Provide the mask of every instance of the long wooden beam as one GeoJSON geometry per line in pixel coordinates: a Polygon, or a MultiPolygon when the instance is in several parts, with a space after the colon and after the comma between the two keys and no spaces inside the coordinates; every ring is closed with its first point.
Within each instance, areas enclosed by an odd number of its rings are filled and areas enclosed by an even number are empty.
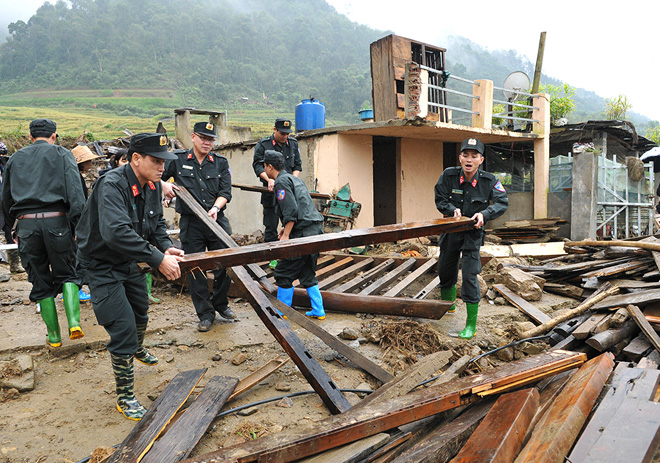
{"type": "MultiPolygon", "coordinates": [[[[268,187],[254,185],[240,184],[232,183],[232,188],[237,188],[244,191],[257,192],[265,193],[263,192],[269,192],[268,187]]],[[[315,192],[310,192],[310,197],[318,199],[324,199],[328,200],[332,199],[332,195],[319,193],[315,192]]]]}
{"type": "Polygon", "coordinates": [[[444,218],[419,222],[414,222],[350,230],[334,233],[298,238],[280,242],[271,242],[226,249],[189,254],[179,263],[181,268],[185,269],[198,267],[203,270],[208,270],[220,267],[228,267],[278,259],[301,256],[320,252],[370,244],[395,241],[425,236],[464,231],[472,229],[474,225],[474,220],[464,217],[459,218],[444,218]]]}
{"type": "MultiPolygon", "coordinates": [[[[365,296],[358,294],[342,293],[321,290],[325,310],[352,313],[364,313],[386,315],[415,317],[433,319],[439,319],[445,314],[452,304],[452,302],[437,300],[428,300],[408,298],[397,298],[381,296],[365,296]]],[[[302,307],[311,307],[309,297],[304,289],[296,288],[294,292],[293,304],[302,307]]]]}
{"type": "Polygon", "coordinates": [[[474,389],[485,390],[493,384],[503,384],[514,379],[517,383],[521,377],[531,375],[540,379],[544,371],[554,371],[558,365],[579,365],[586,359],[586,355],[567,351],[555,351],[511,362],[498,368],[476,375],[459,379],[404,395],[362,410],[352,411],[317,422],[313,430],[301,435],[293,431],[263,437],[255,441],[223,449],[186,460],[187,463],[238,462],[290,462],[415,421],[479,400],[474,389]]]}

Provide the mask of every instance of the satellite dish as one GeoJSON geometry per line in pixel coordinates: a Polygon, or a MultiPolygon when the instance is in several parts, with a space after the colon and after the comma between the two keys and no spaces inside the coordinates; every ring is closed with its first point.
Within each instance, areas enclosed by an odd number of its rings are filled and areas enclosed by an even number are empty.
{"type": "Polygon", "coordinates": [[[503,93],[506,99],[511,102],[517,100],[520,94],[519,92],[529,92],[531,84],[530,79],[523,71],[515,71],[506,78],[503,84],[503,93]]]}

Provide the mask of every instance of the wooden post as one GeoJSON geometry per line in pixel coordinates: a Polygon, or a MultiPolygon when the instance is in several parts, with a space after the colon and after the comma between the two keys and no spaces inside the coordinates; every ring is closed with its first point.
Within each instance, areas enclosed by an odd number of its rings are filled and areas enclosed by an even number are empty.
{"type": "Polygon", "coordinates": [[[477,99],[473,99],[472,106],[472,110],[478,112],[478,114],[472,114],[472,126],[478,128],[491,129],[492,127],[493,90],[493,82],[490,80],[477,80],[473,86],[473,95],[480,97],[477,99]]]}

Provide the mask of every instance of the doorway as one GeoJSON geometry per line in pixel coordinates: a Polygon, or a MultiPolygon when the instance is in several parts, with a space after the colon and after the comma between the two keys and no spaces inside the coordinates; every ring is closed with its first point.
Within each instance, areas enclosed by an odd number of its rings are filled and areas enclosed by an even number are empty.
{"type": "Polygon", "coordinates": [[[394,224],[398,222],[397,217],[397,184],[396,180],[397,172],[397,139],[392,137],[385,137],[375,136],[373,139],[373,182],[374,226],[394,224]]]}

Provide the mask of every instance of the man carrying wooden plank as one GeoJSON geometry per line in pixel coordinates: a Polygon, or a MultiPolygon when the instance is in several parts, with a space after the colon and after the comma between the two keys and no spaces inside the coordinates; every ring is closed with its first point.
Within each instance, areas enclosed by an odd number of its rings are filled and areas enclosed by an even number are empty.
{"type": "Polygon", "coordinates": [[[143,342],[147,327],[149,301],[145,276],[138,271],[136,262],[144,262],[157,269],[169,280],[177,280],[181,274],[178,263],[184,254],[182,250],[174,248],[167,234],[162,212],[160,181],[166,159],[176,159],[175,155],[167,151],[167,136],[157,133],[143,133],[132,136],[128,152],[129,164],[114,169],[99,179],[84,209],[76,230],[79,245],[78,254],[85,267],[92,298],[93,309],[99,324],[105,328],[111,338],[106,347],[110,353],[116,384],[117,408],[126,418],[139,421],[147,411],[134,396],[134,358],[147,365],[156,365],[159,359],[144,349],[143,342]]]}
{"type": "MultiPolygon", "coordinates": [[[[276,198],[276,209],[283,226],[278,235],[280,241],[307,236],[323,234],[323,217],[316,209],[306,186],[302,180],[285,171],[284,156],[275,150],[266,150],[264,156],[264,170],[269,178],[274,180],[274,190],[276,198]]],[[[274,275],[278,287],[277,298],[291,307],[294,292],[293,281],[299,278],[301,287],[306,288],[312,307],[311,311],[306,312],[307,316],[324,319],[325,312],[316,274],[318,253],[292,258],[281,259],[275,268],[274,275]]]]}
{"type": "MultiPolygon", "coordinates": [[[[479,169],[484,160],[485,145],[476,138],[467,138],[461,145],[461,152],[459,156],[460,166],[447,168],[440,177],[435,187],[435,201],[437,209],[443,214],[457,218],[468,217],[476,221],[473,230],[440,235],[440,255],[438,261],[438,273],[441,291],[441,299],[447,301],[456,301],[456,285],[460,261],[462,263],[463,280],[461,296],[467,307],[466,328],[457,335],[461,338],[470,339],[475,335],[479,301],[481,296],[477,275],[481,272],[480,248],[484,241],[484,226],[487,221],[501,216],[508,208],[508,197],[500,181],[492,174],[479,169]]],[[[454,313],[455,305],[447,312],[454,313]]]]}

